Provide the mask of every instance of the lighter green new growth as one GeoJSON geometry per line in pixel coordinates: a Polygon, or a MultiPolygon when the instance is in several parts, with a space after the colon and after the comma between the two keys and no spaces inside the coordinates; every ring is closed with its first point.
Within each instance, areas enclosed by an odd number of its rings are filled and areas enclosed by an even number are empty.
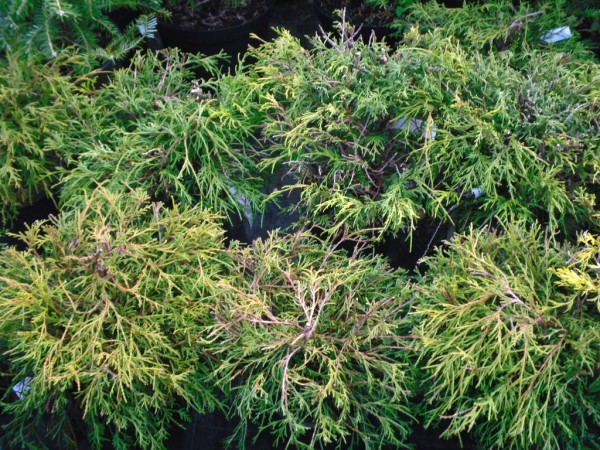
{"type": "MultiPolygon", "coordinates": [[[[556,269],[556,273],[560,280],[558,284],[567,288],[573,293],[578,295],[578,302],[595,302],[600,313],[600,237],[594,235],[588,232],[584,232],[579,239],[579,246],[577,251],[569,262],[569,266],[556,269]]],[[[568,310],[575,306],[574,301],[564,305],[568,310]]]]}

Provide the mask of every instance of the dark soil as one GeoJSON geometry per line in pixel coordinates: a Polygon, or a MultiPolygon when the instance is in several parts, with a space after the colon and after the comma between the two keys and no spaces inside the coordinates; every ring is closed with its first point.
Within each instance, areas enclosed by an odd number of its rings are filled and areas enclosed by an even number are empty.
{"type": "Polygon", "coordinates": [[[197,0],[194,2],[186,2],[170,7],[172,14],[171,21],[182,28],[191,29],[203,29],[207,30],[232,27],[237,26],[250,21],[264,14],[268,9],[270,5],[270,0],[250,0],[239,6],[232,6],[227,0],[197,0]]]}

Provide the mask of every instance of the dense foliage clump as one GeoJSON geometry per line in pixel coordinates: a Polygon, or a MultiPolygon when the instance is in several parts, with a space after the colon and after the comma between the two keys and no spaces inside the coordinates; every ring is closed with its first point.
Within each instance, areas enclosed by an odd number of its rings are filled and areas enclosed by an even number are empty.
{"type": "Polygon", "coordinates": [[[69,125],[69,112],[65,100],[74,89],[68,78],[61,74],[61,64],[57,60],[54,65],[36,61],[26,61],[20,52],[11,52],[0,60],[0,219],[8,223],[14,218],[20,208],[31,203],[37,196],[46,195],[52,197],[52,186],[58,181],[60,169],[65,157],[64,153],[47,147],[48,139],[52,133],[62,133],[69,125]]]}
{"type": "Polygon", "coordinates": [[[600,312],[597,301],[599,289],[597,237],[582,234],[582,245],[573,258],[537,227],[529,229],[520,224],[510,226],[502,233],[479,230],[456,236],[447,250],[440,250],[428,260],[429,269],[420,284],[415,320],[423,364],[430,378],[426,395],[431,404],[426,413],[428,423],[446,424],[445,437],[473,431],[482,448],[535,448],[546,449],[587,448],[598,440],[597,427],[600,422],[600,312]]]}
{"type": "MultiPolygon", "coordinates": [[[[533,52],[529,55],[528,70],[513,69],[511,55],[477,55],[457,57],[442,69],[448,78],[441,82],[442,90],[438,91],[439,105],[430,105],[430,117],[438,126],[438,135],[413,153],[414,161],[429,186],[446,195],[449,201],[447,209],[460,229],[498,220],[502,222],[524,219],[529,223],[539,222],[549,226],[553,232],[560,230],[572,234],[581,227],[597,226],[596,216],[598,188],[600,184],[600,150],[598,138],[597,97],[600,90],[600,66],[591,62],[575,62],[569,55],[533,52]]],[[[458,48],[446,43],[435,47],[434,52],[458,48]]]]}
{"type": "MultiPolygon", "coordinates": [[[[408,17],[397,21],[396,26],[400,29],[405,29],[407,23],[417,26],[420,32],[429,34],[431,39],[451,38],[460,42],[462,47],[472,52],[507,51],[526,54],[533,49],[554,52],[568,53],[579,59],[590,59],[592,55],[589,50],[591,44],[584,41],[576,29],[583,19],[600,15],[600,7],[583,5],[584,0],[578,2],[565,0],[523,1],[517,2],[509,0],[497,0],[489,2],[466,2],[462,8],[445,8],[441,2],[432,1],[415,3],[410,9],[408,17]],[[551,38],[564,27],[568,27],[570,37],[563,39],[551,38]]],[[[516,59],[514,65],[527,67],[527,58],[523,60],[516,59]]]]}
{"type": "Polygon", "coordinates": [[[156,199],[166,202],[174,201],[183,205],[200,205],[222,214],[234,212],[240,214],[259,209],[262,196],[260,189],[261,183],[254,166],[252,141],[260,123],[255,123],[241,107],[234,102],[228,103],[212,91],[211,86],[199,81],[193,81],[193,69],[201,69],[216,74],[218,58],[186,55],[174,50],[167,50],[156,53],[138,54],[132,59],[130,67],[115,71],[109,83],[100,89],[74,99],[74,116],[77,123],[69,132],[55,135],[52,146],[69,153],[73,169],[64,177],[61,202],[75,201],[82,193],[92,191],[98,182],[110,186],[127,186],[143,189],[156,199]]]}
{"type": "MultiPolygon", "coordinates": [[[[105,15],[118,6],[137,6],[138,0],[69,1],[11,1],[0,4],[0,224],[12,227],[20,208],[45,195],[59,200],[60,216],[26,226],[18,237],[24,249],[0,248],[0,394],[7,423],[1,444],[14,448],[164,449],[171,429],[194,413],[219,409],[238,425],[227,443],[241,447],[264,432],[289,448],[396,448],[408,446],[416,422],[444,429],[443,437],[476,438],[482,448],[578,449],[598,446],[600,423],[600,102],[600,67],[579,39],[579,21],[587,21],[589,38],[600,17],[594,2],[576,0],[468,2],[463,9],[447,9],[433,2],[369,0],[373,6],[402,14],[402,39],[395,49],[371,36],[366,42],[342,12],[337,36],[320,34],[308,49],[286,32],[252,50],[233,76],[219,73],[221,56],[188,55],[175,50],[128,53],[128,67],[108,72],[88,71],[88,62],[113,58],[117,48],[128,52],[134,43],[116,31],[105,15]],[[413,255],[428,254],[411,274],[390,267],[406,257],[404,237],[424,246],[413,255]],[[246,245],[235,241],[237,217],[247,218],[246,236],[263,236],[293,216],[300,221],[246,245]],[[575,34],[569,39],[543,43],[544,33],[568,25],[575,34]],[[295,213],[284,217],[263,217],[290,204],[295,213]],[[230,220],[227,247],[220,220],[230,220]]],[[[154,26],[146,18],[137,23],[144,35],[154,26]]]]}
{"type": "Polygon", "coordinates": [[[253,53],[257,61],[246,80],[255,102],[257,97],[267,118],[263,130],[268,156],[260,162],[264,168],[285,168],[296,177],[302,195],[304,216],[329,230],[375,231],[375,237],[402,230],[410,234],[424,217],[455,223],[460,230],[470,223],[478,225],[499,220],[526,219],[530,224],[540,220],[554,231],[574,232],[579,224],[593,224],[599,180],[600,155],[597,136],[597,97],[600,90],[600,67],[593,62],[573,60],[568,54],[529,51],[527,68],[515,68],[514,58],[524,59],[524,55],[471,53],[450,38],[430,39],[413,30],[405,34],[405,44],[392,51],[383,43],[358,40],[351,27],[345,27],[339,40],[323,35],[309,51],[285,32],[274,42],[264,44],[253,53]]]}
{"type": "Polygon", "coordinates": [[[163,448],[170,427],[177,420],[188,418],[189,407],[198,410],[213,409],[217,403],[218,390],[210,383],[211,359],[204,349],[205,334],[202,330],[211,323],[210,307],[225,285],[231,264],[222,246],[223,233],[214,216],[199,209],[166,208],[160,203],[151,203],[147,195],[139,190],[112,192],[100,187],[91,194],[80,207],[45,222],[37,222],[20,236],[29,248],[24,253],[10,247],[0,254],[0,338],[7,348],[5,356],[12,387],[21,393],[21,399],[6,391],[3,408],[13,416],[6,430],[13,445],[51,445],[55,448],[71,448],[87,440],[95,449],[108,445],[116,449],[143,448],[163,448]]]}
{"type": "Polygon", "coordinates": [[[404,318],[411,302],[406,275],[399,271],[393,272],[381,257],[365,258],[349,255],[329,242],[321,241],[304,231],[287,236],[273,235],[237,252],[236,259],[242,273],[239,290],[216,307],[217,327],[214,332],[220,363],[217,372],[222,384],[231,387],[230,412],[241,419],[234,442],[244,442],[248,422],[257,423],[260,430],[268,430],[276,436],[277,441],[293,448],[317,448],[328,444],[338,448],[379,448],[385,445],[404,447],[413,422],[409,397],[414,388],[414,359],[413,340],[404,318]]]}

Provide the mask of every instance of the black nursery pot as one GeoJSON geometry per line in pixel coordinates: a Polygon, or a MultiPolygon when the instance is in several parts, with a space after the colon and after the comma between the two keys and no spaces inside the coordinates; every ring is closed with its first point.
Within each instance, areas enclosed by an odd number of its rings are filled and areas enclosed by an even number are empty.
{"type": "Polygon", "coordinates": [[[100,66],[95,73],[94,78],[95,82],[94,83],[96,89],[99,89],[110,82],[112,75],[115,70],[120,69],[127,66],[130,56],[123,60],[111,61],[107,61],[100,66]]]}
{"type": "Polygon", "coordinates": [[[140,12],[129,8],[118,8],[109,12],[108,16],[114,24],[118,27],[121,32],[124,32],[128,25],[139,17],[140,12]]]}
{"type": "Polygon", "coordinates": [[[444,0],[439,3],[441,3],[448,8],[461,8],[463,5],[463,0],[444,0]]]}
{"type": "MultiPolygon", "coordinates": [[[[480,4],[484,3],[480,0],[437,0],[438,2],[443,4],[448,8],[462,8],[465,3],[470,5],[475,4],[480,4]]],[[[514,2],[518,1],[520,0],[514,0],[516,1],[514,2]]]]}
{"type": "Polygon", "coordinates": [[[194,53],[201,53],[207,55],[214,55],[220,53],[223,49],[231,58],[231,63],[226,68],[234,68],[238,58],[244,54],[252,40],[250,35],[254,34],[265,40],[268,36],[269,31],[270,7],[265,13],[241,25],[211,30],[182,28],[173,23],[159,22],[158,29],[164,47],[176,47],[185,52],[194,53]]]}
{"type": "MultiPolygon", "coordinates": [[[[391,35],[396,31],[386,26],[377,26],[366,24],[360,24],[352,23],[352,25],[356,27],[360,26],[359,34],[365,42],[368,42],[372,34],[375,34],[378,40],[386,39],[389,44],[395,40],[391,35]]],[[[340,21],[340,18],[324,8],[320,1],[314,0],[313,5],[315,12],[323,30],[327,33],[339,33],[334,23],[340,21]]]]}

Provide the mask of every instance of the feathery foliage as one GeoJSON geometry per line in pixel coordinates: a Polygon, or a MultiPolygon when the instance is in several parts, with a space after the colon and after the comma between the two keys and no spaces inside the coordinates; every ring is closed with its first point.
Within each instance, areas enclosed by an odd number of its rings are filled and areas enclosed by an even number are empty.
{"type": "Polygon", "coordinates": [[[206,353],[204,327],[211,324],[210,305],[223,289],[232,265],[223,249],[223,233],[214,216],[199,209],[166,208],[160,203],[151,203],[147,195],[139,190],[111,192],[101,187],[88,196],[81,207],[51,218],[49,223],[37,222],[20,236],[29,248],[24,253],[10,247],[0,254],[0,337],[9,349],[6,354],[13,385],[24,382],[29,386],[21,399],[4,397],[3,407],[14,419],[5,427],[13,445],[43,446],[51,441],[53,448],[75,448],[78,429],[96,450],[108,445],[115,449],[143,448],[161,449],[173,422],[187,418],[189,407],[202,411],[216,406],[218,392],[210,381],[211,361],[206,353]]]}
{"type": "Polygon", "coordinates": [[[99,90],[78,97],[74,102],[74,120],[77,124],[71,132],[54,136],[52,146],[69,153],[73,169],[64,177],[61,200],[64,204],[75,200],[83,193],[94,189],[96,183],[107,183],[106,186],[129,186],[143,189],[154,198],[167,202],[172,200],[183,205],[200,205],[221,214],[232,213],[243,214],[247,208],[259,209],[262,196],[254,162],[250,157],[253,151],[252,138],[260,126],[234,101],[229,102],[213,92],[212,86],[201,81],[192,81],[192,69],[198,66],[216,74],[217,58],[182,54],[174,49],[158,52],[137,53],[128,68],[115,71],[109,84],[99,90]]]}
{"type": "MultiPolygon", "coordinates": [[[[600,66],[592,62],[574,61],[569,55],[533,52],[528,55],[528,70],[513,69],[512,59],[519,55],[483,55],[478,53],[468,58],[459,47],[447,42],[415,52],[434,52],[436,61],[428,60],[444,74],[436,86],[422,77],[417,83],[416,94],[429,90],[435,99],[429,106],[431,120],[438,126],[438,136],[412,152],[413,162],[425,179],[425,184],[455,199],[447,208],[460,229],[464,230],[471,223],[477,225],[498,219],[502,222],[525,219],[530,223],[541,222],[555,232],[559,230],[571,234],[585,226],[598,226],[596,214],[600,179],[600,142],[598,138],[598,110],[597,99],[600,92],[600,66]]],[[[414,52],[400,50],[399,54],[407,56],[414,52]]]]}
{"type": "Polygon", "coordinates": [[[248,85],[258,96],[267,119],[263,128],[264,137],[270,145],[261,164],[265,169],[287,168],[300,182],[290,188],[301,187],[302,206],[308,219],[336,232],[346,226],[353,230],[376,228],[413,230],[429,191],[414,180],[406,169],[410,146],[420,139],[419,135],[400,131],[392,127],[394,117],[398,116],[402,101],[402,91],[407,80],[398,64],[390,63],[391,53],[384,43],[369,45],[344,32],[340,39],[315,39],[313,50],[306,50],[284,30],[274,42],[264,44],[252,53],[257,60],[247,81],[248,85]]]}
{"type": "Polygon", "coordinates": [[[319,448],[328,444],[338,448],[380,448],[385,445],[404,447],[412,420],[409,397],[413,388],[410,359],[415,356],[404,318],[410,302],[405,273],[391,271],[382,258],[362,258],[345,253],[326,241],[320,241],[304,231],[287,236],[271,235],[268,239],[255,241],[251,247],[239,250],[236,257],[242,274],[239,291],[218,303],[215,314],[219,324],[214,333],[221,362],[216,373],[227,388],[232,383],[231,413],[242,419],[232,442],[242,446],[246,437],[248,421],[257,423],[261,431],[266,430],[274,434],[277,442],[293,448],[319,448]]]}
{"type": "Polygon", "coordinates": [[[574,232],[581,223],[595,223],[600,161],[597,100],[600,89],[600,65],[574,59],[564,54],[529,51],[527,68],[517,68],[514,59],[523,59],[524,55],[470,53],[450,38],[428,39],[414,29],[405,35],[405,44],[393,52],[383,43],[363,43],[346,27],[338,40],[327,36],[315,40],[313,49],[307,51],[285,31],[274,42],[265,44],[252,53],[257,61],[245,78],[252,102],[259,101],[266,118],[262,133],[268,148],[260,166],[266,169],[288,168],[300,183],[289,188],[300,188],[306,218],[333,232],[346,228],[352,231],[374,230],[376,239],[386,233],[402,230],[410,234],[423,217],[452,221],[463,230],[468,223],[482,224],[497,218],[501,221],[524,218],[533,223],[540,220],[556,231],[574,232]]]}
{"type": "MultiPolygon", "coordinates": [[[[595,302],[598,310],[600,313],[600,237],[587,232],[580,234],[579,241],[579,245],[576,252],[570,259],[567,267],[561,267],[556,269],[556,273],[560,280],[558,284],[567,288],[574,294],[579,294],[578,302],[595,302]]],[[[568,310],[574,307],[573,302],[565,305],[568,310]]]]}
{"type": "Polygon", "coordinates": [[[423,280],[419,281],[415,322],[422,350],[422,362],[430,377],[426,395],[431,404],[426,413],[428,424],[442,422],[447,425],[444,435],[451,436],[473,431],[482,448],[508,448],[571,449],[590,448],[599,437],[593,435],[589,425],[600,423],[600,387],[598,383],[600,367],[600,313],[593,299],[598,293],[598,273],[593,258],[597,258],[597,239],[584,234],[584,246],[577,254],[578,258],[569,264],[569,255],[537,227],[527,229],[522,222],[508,226],[503,233],[473,230],[464,235],[457,235],[446,251],[440,250],[427,261],[430,267],[423,280]],[[592,281],[592,287],[582,284],[579,280],[592,281]]]}
{"type": "Polygon", "coordinates": [[[73,89],[69,79],[61,74],[61,64],[58,60],[45,64],[39,61],[25,60],[19,52],[10,52],[0,62],[0,220],[7,222],[12,220],[20,207],[28,204],[37,196],[43,194],[52,196],[51,187],[58,179],[59,168],[64,159],[61,152],[48,149],[46,145],[50,132],[61,133],[69,126],[69,112],[64,100],[73,89]]]}
{"type": "MultiPolygon", "coordinates": [[[[397,50],[377,41],[365,42],[342,20],[340,37],[321,36],[306,50],[286,32],[251,52],[255,61],[233,76],[218,76],[218,59],[170,51],[137,53],[128,68],[115,71],[100,90],[91,74],[72,84],[60,74],[61,58],[44,65],[8,50],[0,64],[0,218],[10,221],[19,207],[59,183],[63,215],[31,226],[21,237],[29,250],[4,249],[0,254],[0,342],[5,411],[14,417],[8,428],[10,445],[74,447],[84,434],[93,448],[163,448],[170,427],[194,411],[223,407],[240,423],[230,443],[244,445],[251,422],[289,447],[381,448],[406,446],[416,408],[410,401],[420,369],[428,379],[423,387],[432,407],[424,413],[428,425],[447,425],[445,437],[474,432],[483,448],[576,449],[598,442],[592,431],[600,425],[600,255],[600,140],[600,69],[576,38],[542,46],[539,37],[550,29],[570,24],[564,0],[551,0],[539,7],[502,1],[449,10],[432,3],[411,8],[421,25],[408,30],[397,50]],[[297,182],[271,195],[270,201],[295,188],[302,192],[298,208],[311,229],[286,236],[274,234],[247,247],[225,248],[217,215],[252,215],[264,208],[263,177],[287,170],[297,182]],[[362,244],[402,231],[409,236],[426,220],[452,223],[462,234],[426,261],[429,271],[412,284],[404,271],[392,271],[382,258],[367,256],[362,244]],[[578,246],[561,248],[550,236],[573,237],[583,229],[578,246]],[[217,76],[214,81],[194,80],[195,68],[217,76]],[[348,240],[357,249],[350,255],[341,249],[348,240]],[[487,231],[489,224],[505,227],[502,233],[487,231]],[[19,399],[11,388],[27,386],[19,399]],[[317,228],[326,238],[312,236],[317,228]]],[[[105,43],[97,33],[113,36],[104,13],[128,2],[11,1],[0,6],[0,30],[9,46],[19,33],[27,44],[60,56],[62,45],[77,43],[88,50],[105,43]],[[62,35],[37,35],[45,26],[62,35]]]]}
{"type": "MultiPolygon", "coordinates": [[[[575,29],[581,19],[567,9],[573,2],[569,0],[520,1],[516,3],[511,0],[495,0],[490,2],[474,3],[466,2],[462,8],[447,8],[435,1],[417,3],[411,8],[407,19],[397,21],[396,25],[401,31],[407,22],[414,24],[422,32],[428,34],[431,39],[453,38],[459,41],[464,49],[473,52],[503,51],[510,50],[516,53],[527,52],[533,49],[538,49],[550,52],[567,52],[577,58],[589,59],[592,55],[575,29]],[[575,36],[548,44],[544,43],[543,37],[554,30],[568,25],[575,36]]],[[[528,64],[526,59],[514,61],[524,66],[528,64]]]]}

